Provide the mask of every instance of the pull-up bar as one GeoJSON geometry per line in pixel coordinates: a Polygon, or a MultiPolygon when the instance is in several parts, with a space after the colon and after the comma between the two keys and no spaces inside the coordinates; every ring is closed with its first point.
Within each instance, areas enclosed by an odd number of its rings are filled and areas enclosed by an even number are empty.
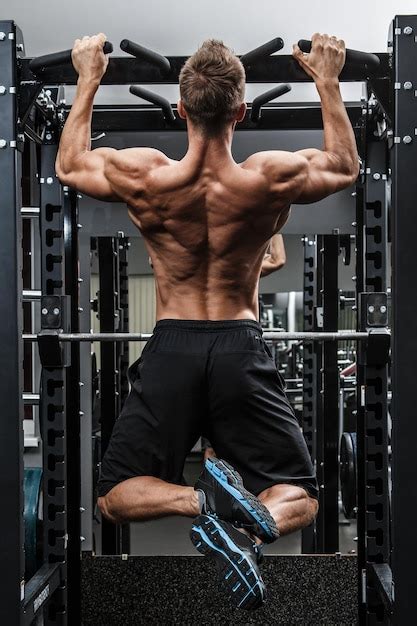
{"type": "MultiPolygon", "coordinates": [[[[166,57],[128,40],[122,40],[121,45],[122,49],[137,58],[121,57],[110,57],[106,73],[101,81],[102,85],[147,84],[177,84],[181,70],[188,57],[184,56],[166,57]]],[[[301,68],[292,56],[271,54],[282,48],[283,43],[281,38],[276,38],[239,57],[246,68],[246,79],[248,83],[286,83],[311,82],[312,80],[301,68]]],[[[30,82],[37,78],[45,84],[77,84],[77,74],[71,64],[71,50],[66,50],[61,52],[35,58],[23,58],[19,60],[21,68],[21,81],[30,82]]],[[[388,53],[371,54],[348,49],[345,65],[339,79],[345,82],[366,81],[372,73],[372,79],[388,79],[392,73],[388,53]]],[[[303,51],[308,51],[308,40],[299,40],[303,51]]],[[[107,53],[112,51],[112,45],[107,41],[103,50],[107,53]]]]}

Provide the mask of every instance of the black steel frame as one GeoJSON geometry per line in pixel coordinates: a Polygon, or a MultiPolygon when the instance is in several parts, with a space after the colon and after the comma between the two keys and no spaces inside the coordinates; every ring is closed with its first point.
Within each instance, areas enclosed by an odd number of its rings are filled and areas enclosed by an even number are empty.
{"type": "MultiPolygon", "coordinates": [[[[314,467],[317,467],[317,425],[319,381],[318,383],[317,350],[318,344],[314,342],[305,342],[303,346],[303,420],[302,424],[303,432],[314,467]]],[[[304,289],[303,304],[303,331],[308,332],[318,331],[317,322],[317,311],[316,307],[317,295],[317,240],[316,235],[305,235],[304,240],[304,268],[303,285],[304,289]]],[[[315,521],[302,531],[302,553],[312,554],[317,552],[316,522],[315,521]]]]}
{"type": "MultiPolygon", "coordinates": [[[[304,346],[303,395],[303,432],[316,469],[319,488],[319,513],[314,524],[302,531],[302,553],[324,553],[337,552],[339,548],[339,496],[338,473],[339,468],[338,449],[340,433],[338,416],[339,392],[339,375],[337,354],[338,346],[333,344],[311,343],[306,342],[304,346]]],[[[338,331],[339,318],[338,259],[340,248],[339,235],[304,236],[304,331],[338,331]]]]}
{"type": "MultiPolygon", "coordinates": [[[[100,332],[127,332],[126,324],[127,306],[127,240],[123,237],[98,237],[99,286],[98,305],[100,328],[100,332]]],[[[122,406],[122,392],[124,400],[127,395],[128,342],[107,342],[101,344],[100,361],[101,445],[101,457],[102,459],[109,443],[115,421],[120,413],[122,406]]],[[[102,554],[128,554],[130,550],[130,528],[128,524],[122,526],[111,523],[102,517],[101,526],[102,554]]]]}
{"type": "MultiPolygon", "coordinates": [[[[338,345],[325,343],[316,346],[316,363],[322,375],[318,374],[318,388],[316,446],[317,478],[319,485],[319,512],[316,520],[317,538],[317,551],[321,553],[330,553],[339,551],[338,504],[338,453],[339,435],[338,430],[339,374],[337,360],[338,345]]],[[[338,273],[339,235],[318,235],[317,240],[317,306],[322,315],[322,331],[338,331],[338,308],[339,304],[338,273]]]]}
{"type": "MultiPolygon", "coordinates": [[[[67,456],[66,452],[67,416],[65,404],[66,396],[66,374],[63,366],[55,368],[43,368],[41,377],[42,383],[40,410],[40,425],[43,443],[42,449],[43,457],[43,541],[44,559],[47,564],[61,563],[61,584],[53,598],[54,615],[48,615],[49,622],[64,625],[67,605],[67,540],[68,534],[67,507],[67,456]]],[[[43,146],[41,151],[40,178],[41,188],[40,201],[41,277],[41,289],[43,296],[57,296],[57,317],[61,318],[64,303],[60,298],[65,294],[63,268],[65,262],[63,201],[61,187],[54,174],[54,168],[57,146],[53,144],[43,146]]],[[[46,316],[42,315],[42,329],[50,327],[46,316]]],[[[50,309],[42,303],[42,312],[50,309]]],[[[59,325],[63,328],[63,324],[59,318],[59,325]]]]}
{"type": "MultiPolygon", "coordinates": [[[[388,623],[389,616],[375,580],[376,575],[375,564],[388,564],[390,555],[390,519],[388,473],[388,429],[387,412],[388,370],[386,362],[369,362],[367,346],[357,345],[357,483],[358,571],[359,613],[360,623],[388,623]]],[[[368,104],[361,131],[362,145],[366,151],[363,155],[362,173],[357,188],[356,242],[357,252],[356,260],[357,322],[358,331],[369,331],[369,310],[380,307],[378,294],[387,291],[387,258],[388,254],[387,207],[388,154],[386,136],[379,137],[378,128],[379,114],[377,105],[368,104]]],[[[387,328],[388,316],[386,310],[378,325],[387,328]]]]}
{"type": "Polygon", "coordinates": [[[3,499],[8,505],[2,507],[0,539],[0,551],[3,570],[0,609],[1,622],[5,624],[19,624],[22,616],[21,600],[24,596],[23,511],[23,407],[22,403],[23,373],[22,321],[21,232],[20,208],[21,153],[16,150],[17,134],[17,73],[17,63],[16,46],[19,35],[18,30],[12,21],[0,21],[0,31],[6,35],[0,43],[0,84],[6,88],[6,93],[1,96],[0,137],[2,144],[0,151],[0,175],[2,183],[0,198],[1,227],[0,232],[0,282],[2,289],[0,300],[0,312],[2,323],[0,327],[0,362],[2,374],[0,378],[0,392],[4,400],[0,424],[0,439],[2,446],[0,457],[0,487],[3,499]]]}
{"type": "MultiPolygon", "coordinates": [[[[79,346],[71,346],[64,349],[58,359],[49,357],[47,350],[40,349],[42,365],[42,392],[40,412],[40,420],[43,444],[43,544],[45,564],[61,563],[61,584],[47,606],[48,612],[45,623],[65,625],[80,620],[80,476],[79,437],[80,415],[79,392],[79,346]]],[[[50,143],[42,145],[40,179],[41,186],[40,203],[41,271],[42,308],[41,313],[42,331],[78,329],[77,206],[76,195],[60,185],[55,175],[55,162],[57,150],[56,137],[52,133],[50,143]]]]}
{"type": "MultiPolygon", "coordinates": [[[[129,332],[129,293],[128,270],[128,255],[129,243],[128,239],[121,234],[118,238],[119,262],[119,289],[120,329],[121,332],[129,332]]],[[[119,404],[121,410],[129,392],[128,372],[129,364],[129,342],[119,343],[119,362],[118,366],[119,376],[119,404]]]]}
{"type": "MultiPolygon", "coordinates": [[[[68,469],[67,484],[67,517],[68,533],[67,552],[68,574],[68,623],[71,624],[81,617],[81,563],[80,559],[81,541],[81,477],[80,438],[80,421],[83,417],[80,407],[80,344],[70,347],[70,366],[66,370],[67,379],[66,384],[66,410],[71,426],[67,430],[66,442],[67,446],[67,465],[68,469]]],[[[65,262],[65,293],[69,296],[70,312],[70,326],[73,332],[80,332],[79,317],[79,308],[78,225],[78,197],[75,191],[64,189],[64,240],[65,262]]]]}
{"type": "Polygon", "coordinates": [[[26,586],[25,591],[25,598],[23,604],[23,614],[19,625],[29,626],[34,623],[34,619],[39,616],[62,583],[62,574],[60,564],[43,564],[30,580],[26,586]]]}
{"type": "Polygon", "coordinates": [[[417,178],[416,173],[417,151],[415,91],[417,84],[417,16],[397,16],[394,20],[392,26],[394,85],[401,88],[394,88],[394,117],[392,159],[393,289],[393,359],[392,363],[393,419],[392,519],[393,543],[392,573],[395,588],[393,624],[403,624],[410,620],[410,611],[417,594],[417,578],[414,571],[417,555],[417,546],[413,536],[413,520],[416,514],[415,484],[417,475],[417,459],[414,453],[414,443],[417,439],[417,422],[414,418],[415,410],[415,378],[417,327],[415,278],[415,243],[417,239],[417,222],[415,211],[417,192],[417,178]],[[412,90],[406,89],[406,82],[411,82],[412,90]]]}
{"type": "MultiPolygon", "coordinates": [[[[114,237],[98,237],[99,290],[98,295],[98,311],[100,326],[100,332],[116,332],[119,327],[119,313],[117,305],[117,278],[118,270],[116,245],[114,237]]],[[[101,345],[100,360],[101,446],[101,457],[102,459],[109,443],[114,424],[118,416],[116,352],[117,348],[115,341],[101,345]]],[[[102,554],[120,554],[120,527],[111,523],[103,517],[101,521],[101,530],[102,554]]]]}

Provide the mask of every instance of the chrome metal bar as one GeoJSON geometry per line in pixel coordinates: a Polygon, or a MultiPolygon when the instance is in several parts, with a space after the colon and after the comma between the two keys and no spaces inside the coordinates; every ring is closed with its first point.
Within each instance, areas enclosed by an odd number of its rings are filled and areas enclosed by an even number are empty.
{"type": "Polygon", "coordinates": [[[23,289],[22,295],[23,297],[23,301],[25,302],[38,301],[41,299],[42,293],[40,290],[23,289]]]}
{"type": "Polygon", "coordinates": [[[263,338],[270,340],[278,340],[276,341],[285,340],[315,340],[319,341],[323,340],[330,341],[341,341],[349,339],[354,340],[363,340],[368,338],[368,333],[364,332],[346,331],[341,331],[337,332],[267,332],[263,333],[263,338]]]}
{"type": "MultiPolygon", "coordinates": [[[[356,340],[366,340],[368,337],[368,332],[342,331],[337,332],[267,332],[263,333],[263,337],[267,340],[275,341],[290,340],[304,340],[308,341],[312,340],[323,341],[342,341],[347,339],[356,340]]],[[[152,333],[61,333],[59,336],[60,341],[68,342],[109,341],[147,341],[152,337],[152,333]]],[[[36,334],[23,334],[23,339],[27,341],[37,341],[38,337],[36,334]]]]}
{"type": "Polygon", "coordinates": [[[27,392],[23,392],[22,396],[24,404],[29,405],[38,405],[39,403],[40,398],[40,394],[27,392]]]}
{"type": "Polygon", "coordinates": [[[22,207],[21,209],[21,213],[22,217],[31,217],[35,218],[39,216],[40,212],[40,211],[39,207],[22,207]]]}

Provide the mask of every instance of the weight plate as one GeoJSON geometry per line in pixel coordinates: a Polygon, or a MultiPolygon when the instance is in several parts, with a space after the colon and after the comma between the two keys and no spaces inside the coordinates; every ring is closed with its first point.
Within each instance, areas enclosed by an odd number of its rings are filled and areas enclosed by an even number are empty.
{"type": "Polygon", "coordinates": [[[42,516],[41,511],[39,510],[41,498],[42,472],[42,468],[25,468],[24,473],[24,512],[25,534],[25,580],[28,581],[38,569],[40,565],[39,544],[39,531],[41,527],[40,520],[42,516]]]}
{"type": "Polygon", "coordinates": [[[357,478],[357,456],[356,433],[342,433],[340,449],[340,478],[342,501],[344,512],[347,519],[351,519],[355,517],[357,504],[357,488],[356,484],[357,478]]]}

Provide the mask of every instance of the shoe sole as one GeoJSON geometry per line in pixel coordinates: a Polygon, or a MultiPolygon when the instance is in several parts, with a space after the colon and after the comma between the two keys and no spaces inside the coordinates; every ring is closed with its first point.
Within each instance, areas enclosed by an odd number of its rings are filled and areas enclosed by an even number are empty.
{"type": "Polygon", "coordinates": [[[233,605],[237,608],[248,610],[255,610],[262,605],[266,597],[266,589],[261,577],[254,568],[249,558],[227,533],[220,521],[205,515],[200,515],[194,522],[190,534],[191,541],[199,552],[205,556],[214,557],[219,571],[222,587],[227,593],[233,605]]]}
{"type": "MultiPolygon", "coordinates": [[[[208,471],[222,486],[227,492],[231,494],[252,517],[255,525],[254,534],[260,539],[266,543],[270,543],[276,540],[279,536],[279,532],[273,518],[266,507],[262,504],[258,498],[246,490],[243,485],[243,481],[239,473],[227,463],[220,459],[206,458],[205,466],[208,471]]],[[[238,523],[230,519],[235,526],[238,523]]]]}

